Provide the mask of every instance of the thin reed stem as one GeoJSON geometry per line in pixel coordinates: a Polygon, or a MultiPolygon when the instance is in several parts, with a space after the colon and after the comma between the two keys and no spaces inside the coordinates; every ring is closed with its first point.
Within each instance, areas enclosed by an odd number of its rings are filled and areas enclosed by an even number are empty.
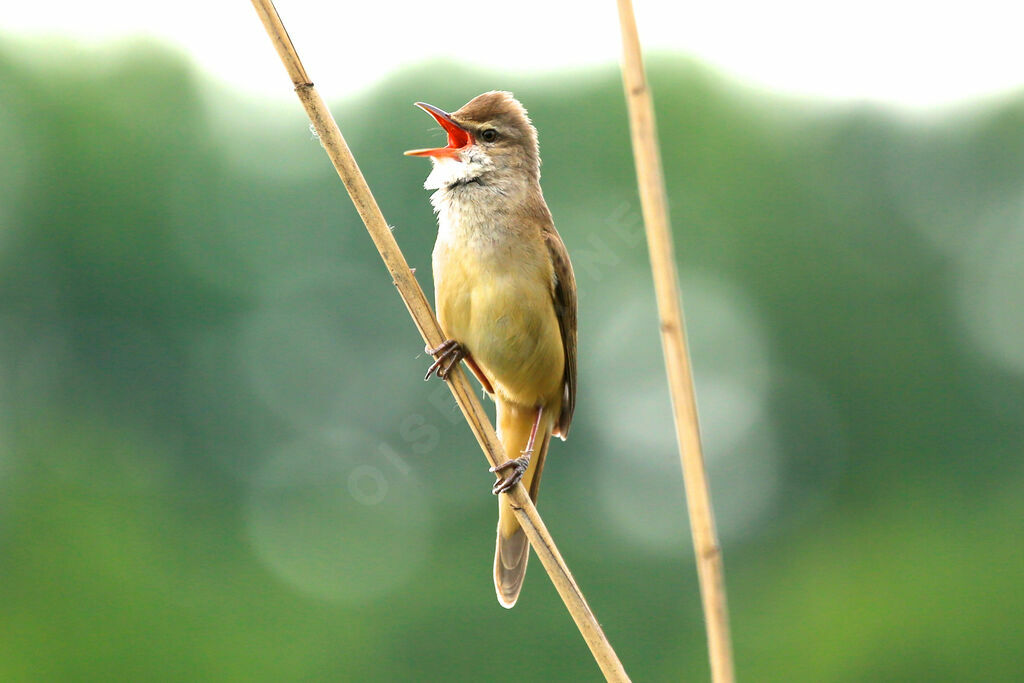
{"type": "Polygon", "coordinates": [[[706,624],[712,679],[715,683],[732,683],[734,674],[721,550],[717,537],[700,437],[697,409],[669,221],[667,203],[652,101],[646,78],[631,0],[618,0],[618,6],[623,48],[623,83],[628,106],[635,162],[659,314],[661,334],[672,404],[706,624]]]}
{"type": "MultiPolygon", "coordinates": [[[[432,348],[442,344],[444,337],[431,307],[407,263],[334,119],[309,78],[271,0],[251,0],[293,82],[296,91],[325,150],[333,163],[388,270],[425,343],[432,348]]],[[[508,494],[517,518],[605,676],[608,681],[629,681],[625,671],[554,543],[525,488],[520,483],[508,494]]],[[[489,419],[461,368],[456,368],[448,377],[447,383],[490,464],[494,466],[505,460],[504,453],[489,419]]]]}

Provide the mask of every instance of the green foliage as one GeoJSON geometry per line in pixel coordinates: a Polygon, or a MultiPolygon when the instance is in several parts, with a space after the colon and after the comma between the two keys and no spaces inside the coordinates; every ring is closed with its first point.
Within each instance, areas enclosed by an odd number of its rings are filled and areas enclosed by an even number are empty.
{"type": "MultiPolygon", "coordinates": [[[[483,460],[443,386],[419,382],[427,360],[401,303],[298,106],[273,112],[205,84],[178,57],[136,45],[112,56],[84,53],[61,65],[0,60],[0,597],[0,680],[591,680],[598,672],[540,567],[534,565],[515,611],[496,605],[490,575],[495,509],[483,460]]],[[[1024,403],[1023,99],[1018,97],[917,118],[862,106],[802,102],[741,90],[701,67],[666,55],[651,65],[714,495],[723,537],[739,675],[753,681],[1014,680],[1019,659],[1024,403]]],[[[439,62],[411,68],[334,111],[411,264],[427,290],[434,222],[422,184],[426,163],[400,156],[441,136],[411,102],[424,99],[450,110],[488,88],[515,90],[540,130],[546,196],[576,265],[581,297],[580,398],[572,438],[552,446],[540,509],[634,680],[707,679],[704,639],[618,75],[609,67],[540,78],[489,74],[439,62]]]]}

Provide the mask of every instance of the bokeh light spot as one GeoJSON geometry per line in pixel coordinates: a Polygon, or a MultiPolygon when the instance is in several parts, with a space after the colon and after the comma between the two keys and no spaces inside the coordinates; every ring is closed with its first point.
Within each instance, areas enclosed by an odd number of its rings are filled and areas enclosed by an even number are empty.
{"type": "Polygon", "coordinates": [[[250,487],[247,515],[248,531],[256,555],[277,577],[300,592],[319,599],[349,603],[371,601],[395,589],[413,577],[427,555],[434,525],[420,486],[381,455],[379,445],[371,436],[346,430],[285,445],[263,465],[250,487]]]}
{"type": "Polygon", "coordinates": [[[989,238],[980,242],[964,260],[957,297],[958,310],[962,331],[973,347],[999,366],[1020,375],[1024,375],[1024,282],[1024,199],[1015,208],[1011,220],[1005,221],[1000,230],[991,230],[989,238]]]}

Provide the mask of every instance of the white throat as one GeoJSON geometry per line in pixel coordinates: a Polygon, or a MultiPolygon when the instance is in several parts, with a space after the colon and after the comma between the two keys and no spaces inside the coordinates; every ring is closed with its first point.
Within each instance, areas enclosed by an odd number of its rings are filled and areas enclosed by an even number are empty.
{"type": "Polygon", "coordinates": [[[492,252],[513,236],[508,220],[508,202],[519,195],[519,189],[507,173],[501,173],[490,157],[477,148],[473,147],[462,153],[462,161],[449,158],[433,158],[433,168],[424,185],[425,189],[434,189],[430,202],[438,216],[438,244],[458,244],[467,246],[481,253],[492,252]]]}
{"type": "Polygon", "coordinates": [[[465,151],[461,152],[461,161],[448,157],[432,157],[433,168],[424,184],[425,189],[432,190],[440,190],[450,186],[475,180],[488,171],[494,168],[492,160],[474,146],[465,151]]]}

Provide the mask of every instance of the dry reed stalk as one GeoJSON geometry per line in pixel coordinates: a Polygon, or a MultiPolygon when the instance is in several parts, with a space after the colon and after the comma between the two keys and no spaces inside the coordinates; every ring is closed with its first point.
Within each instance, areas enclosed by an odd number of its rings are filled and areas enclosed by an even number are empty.
{"type": "MultiPolygon", "coordinates": [[[[433,311],[405,259],[335,121],[307,75],[273,3],[269,0],[251,0],[291,79],[323,147],[334,165],[387,268],[425,343],[433,349],[445,340],[433,311]]],[[[518,520],[585,640],[602,672],[608,681],[629,681],[628,676],[576,583],[524,487],[518,484],[509,494],[518,520]]],[[[504,453],[489,419],[461,368],[456,368],[449,376],[447,383],[490,464],[494,466],[504,461],[504,453]]]]}
{"type": "Polygon", "coordinates": [[[721,550],[717,539],[706,471],[702,452],[695,396],[672,242],[665,189],[651,96],[647,83],[631,0],[617,0],[623,47],[623,82],[629,113],[633,149],[660,321],[661,335],[678,441],[706,625],[712,678],[717,683],[732,683],[734,674],[721,550]]]}

